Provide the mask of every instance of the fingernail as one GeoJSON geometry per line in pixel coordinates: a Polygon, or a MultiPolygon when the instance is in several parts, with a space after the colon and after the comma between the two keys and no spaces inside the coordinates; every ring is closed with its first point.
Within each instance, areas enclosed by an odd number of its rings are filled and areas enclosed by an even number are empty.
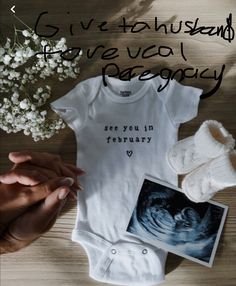
{"type": "Polygon", "coordinates": [[[62,186],[72,186],[74,183],[74,179],[69,177],[65,177],[67,178],[63,178],[63,179],[59,181],[59,184],[62,186]]]}
{"type": "Polygon", "coordinates": [[[15,155],[19,155],[21,153],[19,152],[15,151],[17,152],[11,152],[8,154],[15,155]]]}
{"type": "Polygon", "coordinates": [[[63,188],[59,191],[58,198],[60,200],[64,200],[67,196],[69,194],[70,190],[65,188],[63,188]]]}
{"type": "Polygon", "coordinates": [[[78,182],[78,186],[79,190],[84,191],[83,185],[82,187],[78,182]]]}
{"type": "Polygon", "coordinates": [[[85,170],[81,168],[77,168],[78,172],[77,173],[78,176],[81,176],[87,173],[86,172],[85,170]]]}
{"type": "Polygon", "coordinates": [[[9,155],[18,156],[20,153],[21,152],[10,152],[9,155]]]}

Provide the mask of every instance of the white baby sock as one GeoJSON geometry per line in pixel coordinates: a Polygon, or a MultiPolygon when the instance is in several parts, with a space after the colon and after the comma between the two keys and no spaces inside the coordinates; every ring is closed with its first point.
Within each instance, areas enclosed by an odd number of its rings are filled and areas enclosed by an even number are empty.
{"type": "Polygon", "coordinates": [[[236,186],[236,151],[231,151],[224,154],[210,161],[187,175],[184,179],[182,183],[182,187],[185,193],[189,199],[195,202],[203,202],[207,201],[212,198],[215,193],[228,187],[236,186]]]}
{"type": "Polygon", "coordinates": [[[167,160],[171,168],[178,174],[185,174],[190,172],[206,162],[223,154],[233,149],[235,145],[235,141],[230,133],[224,128],[222,124],[214,120],[208,120],[201,124],[199,130],[195,134],[195,135],[179,141],[167,152],[167,160]]]}

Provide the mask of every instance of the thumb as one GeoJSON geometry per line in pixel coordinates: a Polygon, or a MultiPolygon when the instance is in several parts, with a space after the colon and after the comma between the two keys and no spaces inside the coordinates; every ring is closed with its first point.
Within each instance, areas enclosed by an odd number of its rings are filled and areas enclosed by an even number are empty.
{"type": "Polygon", "coordinates": [[[71,190],[67,187],[60,187],[48,196],[40,206],[35,211],[35,224],[39,224],[38,225],[40,229],[41,233],[48,231],[53,225],[56,219],[67,200],[67,197],[71,190]]]}
{"type": "Polygon", "coordinates": [[[43,199],[47,199],[48,196],[50,201],[51,195],[54,190],[58,190],[54,196],[59,192],[59,189],[64,187],[67,189],[73,185],[74,181],[72,178],[68,177],[60,177],[49,180],[48,181],[32,187],[26,187],[25,190],[27,198],[24,203],[27,205],[32,205],[43,199]]]}
{"type": "Polygon", "coordinates": [[[67,187],[60,187],[53,192],[40,204],[35,206],[21,216],[17,219],[10,225],[9,230],[10,234],[15,238],[20,241],[28,241],[29,243],[37,238],[50,229],[54,223],[57,217],[60,212],[66,201],[67,196],[71,190],[67,187]]]}
{"type": "Polygon", "coordinates": [[[40,209],[38,215],[40,215],[43,220],[43,217],[51,217],[55,214],[58,215],[65,203],[67,197],[70,192],[70,190],[68,187],[64,186],[59,188],[48,196],[42,204],[40,209]]]}

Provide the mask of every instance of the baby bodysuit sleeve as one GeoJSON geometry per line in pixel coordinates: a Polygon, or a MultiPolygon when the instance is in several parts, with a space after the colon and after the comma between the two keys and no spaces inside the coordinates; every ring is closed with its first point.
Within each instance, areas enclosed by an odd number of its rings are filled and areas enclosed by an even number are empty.
{"type": "Polygon", "coordinates": [[[101,86],[101,81],[99,76],[93,77],[85,80],[76,85],[72,90],[62,97],[51,103],[51,107],[59,116],[63,118],[70,128],[77,132],[85,126],[88,117],[89,109],[92,103],[96,96],[99,92],[100,84],[101,86]]]}
{"type": "Polygon", "coordinates": [[[51,108],[67,123],[70,128],[77,131],[81,129],[85,123],[86,119],[87,119],[88,109],[88,103],[86,97],[86,92],[83,85],[83,82],[78,84],[64,96],[58,99],[51,103],[51,108]]]}
{"type": "Polygon", "coordinates": [[[165,95],[164,93],[164,98],[166,109],[172,122],[176,125],[186,122],[192,119],[197,116],[200,96],[204,90],[197,88],[189,86],[185,86],[179,83],[175,80],[171,80],[169,84],[167,90],[165,95]]]}

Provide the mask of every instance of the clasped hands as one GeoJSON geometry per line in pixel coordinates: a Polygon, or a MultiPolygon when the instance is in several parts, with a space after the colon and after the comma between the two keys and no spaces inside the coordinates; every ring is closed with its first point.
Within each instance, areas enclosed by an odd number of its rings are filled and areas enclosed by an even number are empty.
{"type": "Polygon", "coordinates": [[[26,246],[39,237],[51,228],[65,203],[69,197],[76,197],[77,190],[83,190],[78,182],[77,177],[85,173],[82,169],[78,168],[71,164],[67,164],[62,161],[60,156],[47,153],[27,152],[13,152],[9,154],[9,158],[13,163],[12,169],[0,176],[0,248],[1,254],[16,251],[26,246]]]}

